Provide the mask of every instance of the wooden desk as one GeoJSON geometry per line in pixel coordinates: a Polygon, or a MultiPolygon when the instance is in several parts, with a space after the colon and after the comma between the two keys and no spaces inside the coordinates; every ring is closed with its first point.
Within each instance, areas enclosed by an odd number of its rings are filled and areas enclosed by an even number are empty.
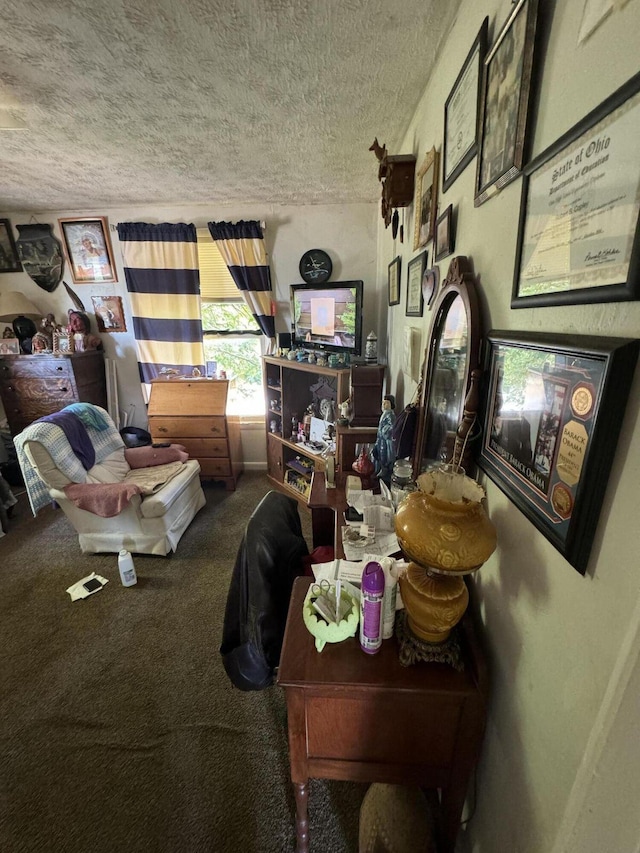
{"type": "Polygon", "coordinates": [[[302,604],[311,579],[298,577],[293,586],[277,681],[284,689],[287,703],[291,775],[295,793],[297,853],[309,852],[308,779],[314,777],[353,781],[420,785],[441,790],[441,852],[453,853],[470,775],[479,755],[485,725],[487,688],[486,666],[474,636],[472,620],[466,616],[461,625],[466,670],[461,673],[446,665],[423,663],[408,667],[400,666],[396,639],[386,640],[377,655],[369,656],[361,651],[357,637],[338,644],[327,644],[321,654],[316,651],[314,641],[302,619],[302,604]]]}

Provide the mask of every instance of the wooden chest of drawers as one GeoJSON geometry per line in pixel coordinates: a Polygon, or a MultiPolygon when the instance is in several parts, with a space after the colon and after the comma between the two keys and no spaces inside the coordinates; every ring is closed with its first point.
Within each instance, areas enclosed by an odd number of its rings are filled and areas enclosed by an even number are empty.
{"type": "Polygon", "coordinates": [[[201,467],[201,477],[224,481],[228,490],[235,490],[237,480],[243,468],[242,450],[239,419],[226,414],[228,381],[200,378],[189,380],[168,380],[160,379],[152,381],[149,408],[149,430],[154,442],[171,442],[184,445],[190,457],[198,460],[201,467]]]}
{"type": "Polygon", "coordinates": [[[12,355],[0,356],[0,396],[12,435],[16,435],[31,423],[39,418],[57,411],[74,402],[89,402],[107,408],[107,398],[103,352],[95,350],[81,353],[48,355],[12,355]]]}

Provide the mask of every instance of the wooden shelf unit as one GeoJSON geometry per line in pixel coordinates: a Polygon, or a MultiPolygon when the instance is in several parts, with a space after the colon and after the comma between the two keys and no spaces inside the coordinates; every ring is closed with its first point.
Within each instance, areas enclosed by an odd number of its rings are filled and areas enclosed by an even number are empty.
{"type": "Polygon", "coordinates": [[[264,356],[263,361],[263,381],[266,406],[267,458],[268,477],[277,485],[305,502],[310,489],[295,488],[289,480],[295,479],[299,486],[302,480],[310,482],[313,471],[325,469],[323,458],[290,440],[292,431],[292,417],[296,416],[296,423],[302,421],[306,410],[313,399],[312,387],[325,382],[330,391],[336,405],[349,397],[350,368],[333,368],[294,361],[274,356],[264,356]],[[296,469],[296,456],[308,461],[312,466],[307,474],[296,469]]]}

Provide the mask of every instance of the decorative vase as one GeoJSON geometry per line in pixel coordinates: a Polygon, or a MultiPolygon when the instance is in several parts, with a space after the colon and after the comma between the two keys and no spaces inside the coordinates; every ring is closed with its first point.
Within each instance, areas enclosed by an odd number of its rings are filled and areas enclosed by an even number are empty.
{"type": "Polygon", "coordinates": [[[53,236],[50,225],[37,223],[16,226],[20,235],[16,243],[19,256],[25,272],[42,288],[48,292],[52,292],[57,286],[62,278],[64,261],[60,242],[53,236]]]}
{"type": "Polygon", "coordinates": [[[362,487],[365,489],[371,488],[370,481],[375,472],[375,466],[369,455],[369,449],[368,445],[363,445],[359,452],[355,460],[352,464],[352,470],[358,474],[362,481],[362,487]]]}
{"type": "Polygon", "coordinates": [[[402,550],[412,561],[400,585],[410,627],[418,637],[433,643],[445,641],[452,627],[460,620],[468,604],[468,593],[462,576],[478,570],[496,548],[496,530],[483,508],[484,491],[479,484],[464,474],[461,469],[444,466],[421,475],[417,479],[418,490],[407,495],[398,507],[395,520],[396,533],[402,550]]]}

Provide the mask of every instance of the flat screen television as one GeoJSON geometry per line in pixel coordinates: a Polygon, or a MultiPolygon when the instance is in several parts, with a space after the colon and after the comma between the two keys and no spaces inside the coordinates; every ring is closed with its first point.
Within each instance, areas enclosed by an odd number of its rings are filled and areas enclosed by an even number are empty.
{"type": "Polygon", "coordinates": [[[292,326],[292,346],[298,347],[348,353],[360,356],[361,348],[363,301],[363,281],[343,281],[320,284],[295,284],[290,286],[292,326]]]}

